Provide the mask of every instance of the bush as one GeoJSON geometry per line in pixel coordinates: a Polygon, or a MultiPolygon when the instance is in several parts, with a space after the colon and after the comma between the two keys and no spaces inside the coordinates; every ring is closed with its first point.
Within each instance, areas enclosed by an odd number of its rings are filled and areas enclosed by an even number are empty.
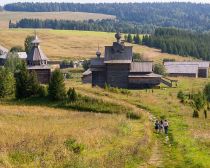
{"type": "Polygon", "coordinates": [[[2,97],[3,98],[14,94],[15,88],[15,80],[13,74],[8,70],[4,68],[0,68],[0,97],[2,97]]]}
{"type": "Polygon", "coordinates": [[[206,84],[204,89],[203,92],[209,102],[210,102],[210,83],[209,83],[207,84],[206,84]]]}
{"type": "Polygon", "coordinates": [[[184,102],[186,97],[182,90],[180,90],[177,95],[177,97],[183,104],[184,102]]]}
{"type": "Polygon", "coordinates": [[[59,69],[56,69],[52,74],[52,76],[50,80],[48,91],[49,94],[49,98],[52,100],[62,100],[66,98],[66,91],[65,86],[64,79],[63,75],[59,69]]]}
{"type": "Polygon", "coordinates": [[[69,88],[68,92],[67,93],[68,99],[71,101],[76,101],[78,97],[76,92],[74,88],[69,88]]]}
{"type": "Polygon", "coordinates": [[[139,53],[133,53],[133,61],[138,62],[143,61],[143,56],[139,53]]]}
{"type": "Polygon", "coordinates": [[[23,50],[22,46],[15,46],[11,48],[10,51],[10,52],[14,52],[12,53],[17,52],[24,52],[24,48],[23,50]]]}
{"type": "Polygon", "coordinates": [[[155,64],[154,67],[154,73],[161,75],[166,75],[166,70],[163,64],[155,64]]]}
{"type": "Polygon", "coordinates": [[[139,114],[132,112],[127,112],[126,115],[126,117],[130,119],[139,120],[141,118],[140,114],[139,114]]]}
{"type": "Polygon", "coordinates": [[[47,87],[43,85],[40,85],[39,90],[38,88],[38,93],[39,97],[47,97],[48,93],[47,87]]]}
{"type": "Polygon", "coordinates": [[[71,151],[77,154],[80,154],[84,149],[84,145],[82,144],[77,143],[75,139],[71,138],[69,139],[67,139],[64,143],[66,147],[69,151],[71,151]]]}
{"type": "Polygon", "coordinates": [[[83,67],[83,68],[85,71],[89,69],[90,65],[90,60],[84,60],[83,65],[82,63],[83,67]]]}
{"type": "Polygon", "coordinates": [[[199,111],[198,110],[194,110],[193,114],[193,118],[199,118],[199,111]]]}

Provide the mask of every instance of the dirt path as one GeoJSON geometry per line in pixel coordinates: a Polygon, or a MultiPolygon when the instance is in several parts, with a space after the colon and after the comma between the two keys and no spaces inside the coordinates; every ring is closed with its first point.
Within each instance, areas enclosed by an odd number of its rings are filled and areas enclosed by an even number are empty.
{"type": "MultiPolygon", "coordinates": [[[[138,108],[137,106],[124,100],[119,98],[117,99],[113,99],[112,96],[114,95],[105,95],[107,96],[101,95],[97,95],[97,96],[93,93],[85,91],[80,89],[79,92],[85,95],[89,95],[87,96],[101,98],[106,101],[111,102],[118,104],[124,105],[131,108],[135,111],[143,112],[146,116],[147,117],[148,117],[151,122],[154,122],[156,120],[150,112],[143,109],[138,108]],[[109,97],[110,96],[112,97],[109,97]]],[[[160,141],[156,138],[153,147],[152,146],[151,156],[148,161],[140,166],[139,168],[159,168],[163,167],[162,165],[163,161],[162,160],[161,145],[160,141]]]]}
{"type": "Polygon", "coordinates": [[[162,160],[162,154],[160,148],[160,146],[158,140],[156,140],[152,150],[151,156],[147,163],[145,163],[138,168],[159,168],[163,167],[162,164],[163,163],[162,160]]]}

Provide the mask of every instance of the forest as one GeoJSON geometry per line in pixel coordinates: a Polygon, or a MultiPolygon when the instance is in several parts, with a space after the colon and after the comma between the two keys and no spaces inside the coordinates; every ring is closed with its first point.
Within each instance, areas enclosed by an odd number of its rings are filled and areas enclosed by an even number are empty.
{"type": "Polygon", "coordinates": [[[161,49],[162,52],[165,52],[171,54],[177,54],[183,56],[191,56],[200,59],[206,60],[210,61],[210,34],[208,33],[197,33],[189,31],[181,30],[173,28],[158,28],[154,31],[156,32],[150,36],[148,35],[143,36],[142,43],[143,45],[147,45],[147,46],[156,48],[161,49]]]}
{"type": "Polygon", "coordinates": [[[161,27],[175,27],[184,29],[188,29],[198,31],[208,31],[210,27],[209,23],[210,21],[210,4],[181,3],[122,3],[101,3],[97,4],[91,3],[87,4],[73,3],[31,3],[25,2],[27,3],[16,3],[8,4],[4,6],[4,10],[11,11],[49,12],[54,11],[66,11],[81,12],[100,13],[114,15],[121,21],[128,21],[133,23],[137,23],[145,26],[152,27],[156,26],[161,27]]]}
{"type": "Polygon", "coordinates": [[[11,28],[47,28],[63,30],[75,30],[94,31],[111,32],[115,32],[119,31],[125,33],[130,33],[134,34],[135,33],[146,34],[154,32],[155,28],[155,27],[150,26],[150,27],[137,24],[134,24],[123,21],[112,20],[110,19],[97,20],[95,21],[91,19],[90,20],[80,21],[61,20],[45,19],[47,20],[35,19],[26,19],[26,18],[14,23],[13,24],[11,20],[8,27],[11,28]]]}

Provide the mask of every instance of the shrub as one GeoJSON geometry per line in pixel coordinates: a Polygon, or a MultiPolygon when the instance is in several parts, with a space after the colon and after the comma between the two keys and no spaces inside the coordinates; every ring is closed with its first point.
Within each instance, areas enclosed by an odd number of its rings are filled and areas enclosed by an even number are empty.
{"type": "Polygon", "coordinates": [[[11,48],[10,51],[10,52],[14,52],[12,53],[17,52],[24,52],[24,48],[23,50],[22,46],[15,46],[11,48]]]}
{"type": "Polygon", "coordinates": [[[143,61],[143,56],[139,53],[133,53],[133,61],[138,62],[143,61]]]}
{"type": "Polygon", "coordinates": [[[193,114],[193,118],[199,118],[199,111],[198,110],[194,110],[193,114]]]}
{"type": "Polygon", "coordinates": [[[76,142],[76,140],[72,138],[68,139],[64,142],[64,143],[66,147],[69,151],[71,151],[77,154],[80,154],[84,149],[84,145],[76,142]]]}
{"type": "Polygon", "coordinates": [[[40,97],[46,97],[48,95],[48,91],[46,86],[42,85],[40,85],[38,91],[39,98],[40,97]]]}
{"type": "Polygon", "coordinates": [[[66,91],[65,86],[64,79],[63,75],[59,69],[56,69],[52,74],[52,76],[50,80],[48,91],[49,94],[49,98],[52,100],[62,100],[66,98],[66,91]]]}
{"type": "Polygon", "coordinates": [[[201,110],[203,107],[204,109],[204,107],[206,103],[205,96],[200,92],[197,93],[192,95],[192,99],[194,108],[198,109],[196,110],[201,110]]]}
{"type": "Polygon", "coordinates": [[[83,67],[83,68],[85,71],[89,69],[90,64],[90,60],[84,60],[83,65],[82,63],[83,67]]]}
{"type": "Polygon", "coordinates": [[[154,73],[161,75],[166,75],[166,70],[163,64],[155,64],[154,67],[154,73]]]}
{"type": "Polygon", "coordinates": [[[137,120],[141,118],[140,114],[139,114],[132,112],[127,112],[126,115],[127,118],[137,120]]]}
{"type": "Polygon", "coordinates": [[[206,84],[204,89],[203,92],[205,96],[206,96],[208,101],[210,101],[210,83],[209,83],[207,84],[206,84]]]}
{"type": "Polygon", "coordinates": [[[183,104],[185,101],[186,97],[182,90],[180,90],[177,95],[177,97],[183,104]]]}
{"type": "Polygon", "coordinates": [[[68,99],[71,101],[76,101],[78,97],[76,92],[74,88],[69,88],[68,92],[67,93],[68,99]]]}
{"type": "Polygon", "coordinates": [[[2,97],[3,98],[11,95],[14,94],[15,88],[15,80],[13,74],[8,70],[4,68],[0,68],[0,97],[2,97]]]}

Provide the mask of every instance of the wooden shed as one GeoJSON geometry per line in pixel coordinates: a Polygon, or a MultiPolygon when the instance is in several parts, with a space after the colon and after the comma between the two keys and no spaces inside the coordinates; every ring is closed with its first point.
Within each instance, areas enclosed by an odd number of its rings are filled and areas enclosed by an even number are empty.
{"type": "Polygon", "coordinates": [[[182,62],[164,62],[164,65],[169,76],[176,76],[174,77],[180,76],[193,77],[197,78],[198,77],[204,78],[208,78],[209,62],[207,61],[186,61],[182,62]]]}

